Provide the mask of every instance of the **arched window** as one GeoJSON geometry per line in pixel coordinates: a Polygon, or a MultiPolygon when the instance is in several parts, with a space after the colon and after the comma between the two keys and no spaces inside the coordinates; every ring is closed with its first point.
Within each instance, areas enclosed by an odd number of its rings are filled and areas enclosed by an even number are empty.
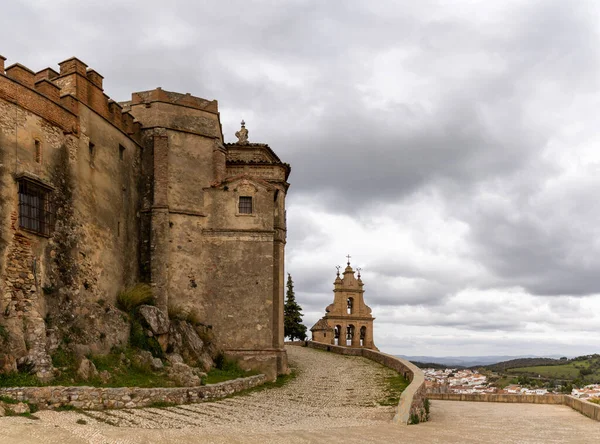
{"type": "Polygon", "coordinates": [[[334,345],[340,345],[340,337],[341,327],[340,325],[336,325],[334,328],[334,345]]]}
{"type": "Polygon", "coordinates": [[[360,329],[360,345],[361,347],[365,345],[366,339],[367,330],[366,326],[362,326],[360,329]]]}
{"type": "Polygon", "coordinates": [[[353,298],[351,297],[347,299],[347,314],[352,314],[353,310],[353,298]]]}

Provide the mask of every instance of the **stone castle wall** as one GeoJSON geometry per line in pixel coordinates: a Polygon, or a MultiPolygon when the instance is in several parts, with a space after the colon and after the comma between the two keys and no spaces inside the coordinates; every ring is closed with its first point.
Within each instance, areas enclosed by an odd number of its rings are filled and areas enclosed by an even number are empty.
{"type": "Polygon", "coordinates": [[[18,64],[5,68],[4,58],[0,56],[0,295],[2,299],[0,325],[9,330],[8,344],[0,348],[0,371],[12,371],[33,365],[39,377],[51,378],[50,354],[68,337],[69,346],[81,355],[108,352],[112,346],[126,343],[130,327],[114,307],[119,292],[139,281],[152,284],[157,305],[166,313],[171,307],[212,328],[215,345],[246,368],[261,369],[271,378],[287,371],[283,337],[283,270],[285,235],[285,198],[290,170],[266,144],[224,144],[217,102],[162,90],[133,93],[131,101],[118,104],[103,93],[102,76],[75,57],[60,63],[60,73],[48,68],[36,73],[18,64]],[[45,236],[25,230],[19,225],[19,179],[23,175],[49,189],[56,209],[56,228],[45,236]],[[253,197],[253,215],[238,214],[239,196],[253,197]]]}

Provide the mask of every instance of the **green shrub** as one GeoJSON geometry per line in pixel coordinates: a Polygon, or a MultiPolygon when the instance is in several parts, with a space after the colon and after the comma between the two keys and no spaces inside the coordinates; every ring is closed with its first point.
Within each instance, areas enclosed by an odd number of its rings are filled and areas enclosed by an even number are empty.
{"type": "Polygon", "coordinates": [[[0,324],[0,340],[5,343],[8,342],[9,338],[9,333],[5,326],[0,324]]]}
{"type": "Polygon", "coordinates": [[[130,339],[130,346],[138,349],[150,351],[154,357],[164,358],[164,354],[160,345],[155,337],[148,337],[141,323],[137,317],[133,317],[131,320],[130,339]]]}
{"type": "Polygon", "coordinates": [[[213,384],[233,379],[242,378],[258,374],[258,371],[248,371],[241,369],[236,361],[229,360],[224,358],[221,352],[217,357],[219,360],[219,367],[211,369],[202,380],[204,384],[213,384]]]}
{"type": "Polygon", "coordinates": [[[182,320],[182,321],[186,320],[187,316],[187,315],[185,311],[181,306],[173,304],[169,304],[168,309],[168,315],[169,319],[174,320],[182,320]]]}
{"type": "Polygon", "coordinates": [[[120,309],[129,313],[133,312],[134,309],[143,304],[153,305],[154,301],[152,289],[148,284],[137,284],[132,287],[120,293],[117,298],[117,305],[120,309]]]}
{"type": "Polygon", "coordinates": [[[172,402],[160,401],[154,401],[156,402],[152,402],[148,407],[153,408],[165,408],[177,406],[177,404],[172,402]]]}
{"type": "Polygon", "coordinates": [[[195,326],[198,325],[202,324],[199,314],[195,309],[192,309],[187,315],[185,320],[189,323],[195,326]]]}
{"type": "Polygon", "coordinates": [[[225,357],[223,353],[221,352],[215,357],[214,361],[215,367],[220,370],[222,370],[224,366],[225,362],[225,357]]]}

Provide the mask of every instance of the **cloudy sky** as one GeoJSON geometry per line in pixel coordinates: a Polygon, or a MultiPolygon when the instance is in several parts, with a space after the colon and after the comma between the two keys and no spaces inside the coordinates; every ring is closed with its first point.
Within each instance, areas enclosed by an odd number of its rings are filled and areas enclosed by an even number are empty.
{"type": "Polygon", "coordinates": [[[367,303],[374,309],[376,343],[383,352],[414,355],[578,355],[600,351],[600,3],[594,0],[378,1],[297,0],[233,1],[22,0],[3,5],[0,21],[0,55],[38,71],[74,55],[105,76],[105,93],[117,100],[127,100],[131,92],[161,87],[219,101],[227,142],[245,118],[252,142],[268,142],[292,168],[288,208],[287,271],[293,275],[297,297],[309,328],[332,300],[336,265],[343,265],[348,252],[354,265],[362,267],[367,303]]]}

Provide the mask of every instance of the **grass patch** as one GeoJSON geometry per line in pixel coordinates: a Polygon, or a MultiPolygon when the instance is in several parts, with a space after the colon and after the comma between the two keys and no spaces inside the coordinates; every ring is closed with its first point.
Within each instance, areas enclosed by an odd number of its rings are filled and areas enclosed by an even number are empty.
{"type": "Polygon", "coordinates": [[[78,411],[82,410],[72,405],[64,404],[66,405],[61,405],[54,410],[60,412],[69,411],[78,411]]]}
{"type": "Polygon", "coordinates": [[[10,372],[12,373],[0,374],[0,387],[27,387],[38,386],[43,385],[39,379],[35,375],[24,373],[14,372],[10,372]]]}
{"type": "Polygon", "coordinates": [[[0,401],[6,404],[18,404],[19,402],[19,401],[9,397],[5,396],[0,396],[0,401]]]}
{"type": "Polygon", "coordinates": [[[410,382],[406,379],[400,373],[396,373],[392,376],[388,376],[385,381],[386,385],[386,398],[378,403],[383,406],[394,406],[398,405],[400,398],[401,394],[406,388],[410,382]]]}
{"type": "Polygon", "coordinates": [[[137,364],[135,357],[135,350],[128,348],[123,349],[115,349],[109,355],[95,356],[90,358],[99,372],[108,371],[111,373],[111,379],[109,384],[102,384],[101,381],[93,381],[87,383],[96,386],[127,387],[141,387],[145,388],[158,387],[173,387],[174,383],[166,377],[165,372],[154,372],[149,368],[137,364]],[[122,353],[130,364],[126,365],[121,358],[122,353]]]}
{"type": "Polygon", "coordinates": [[[152,289],[148,284],[141,284],[141,283],[133,286],[119,293],[117,299],[117,307],[122,310],[129,313],[139,306],[144,304],[153,305],[154,301],[152,289]]]}
{"type": "Polygon", "coordinates": [[[174,407],[178,405],[178,404],[172,402],[160,401],[156,401],[147,406],[149,408],[165,408],[174,407]]]}
{"type": "Polygon", "coordinates": [[[588,401],[593,403],[598,404],[600,405],[600,398],[596,398],[594,399],[589,399],[588,401]]]}
{"type": "Polygon", "coordinates": [[[247,371],[240,368],[237,362],[228,360],[223,358],[224,359],[216,359],[216,363],[217,367],[210,370],[207,375],[203,380],[205,384],[213,384],[229,380],[246,377],[259,374],[257,371],[247,371]]]}
{"type": "Polygon", "coordinates": [[[5,416],[14,416],[23,417],[32,420],[39,420],[40,418],[36,416],[29,412],[22,413],[18,414],[9,409],[5,409],[5,416]]]}

